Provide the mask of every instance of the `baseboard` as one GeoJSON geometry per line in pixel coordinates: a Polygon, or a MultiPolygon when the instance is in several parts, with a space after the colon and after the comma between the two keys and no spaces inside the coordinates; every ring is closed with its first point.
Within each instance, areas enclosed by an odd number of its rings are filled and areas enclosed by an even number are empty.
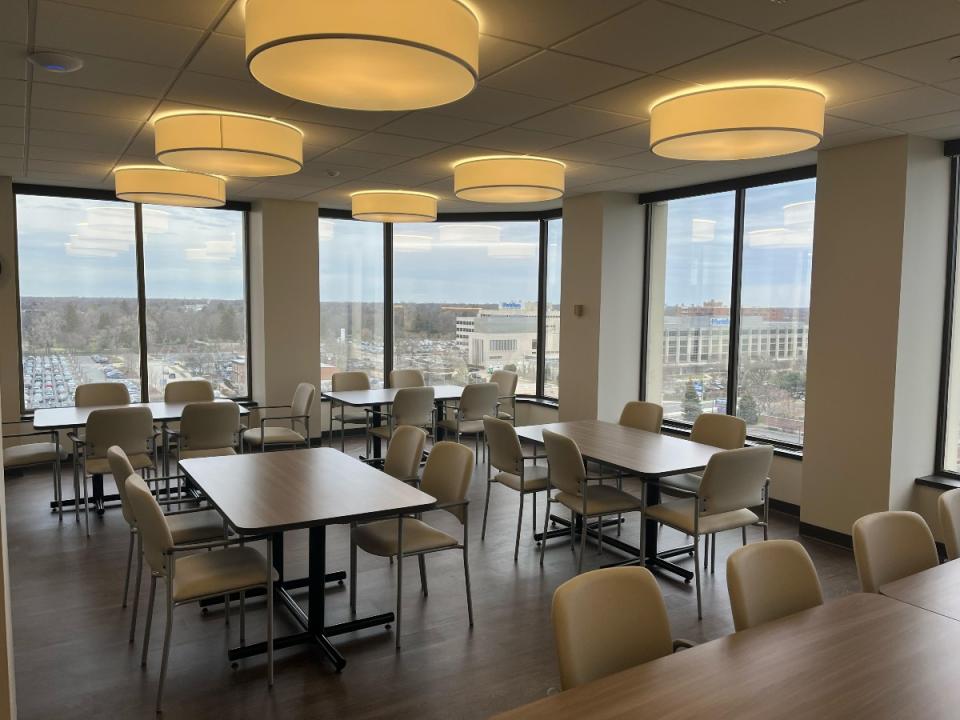
{"type": "Polygon", "coordinates": [[[852,539],[850,535],[803,522],[801,522],[799,529],[800,535],[816,539],[848,549],[852,549],[852,539]]]}
{"type": "Polygon", "coordinates": [[[771,498],[770,498],[769,503],[770,509],[794,517],[800,517],[800,506],[792,503],[771,498]]]}

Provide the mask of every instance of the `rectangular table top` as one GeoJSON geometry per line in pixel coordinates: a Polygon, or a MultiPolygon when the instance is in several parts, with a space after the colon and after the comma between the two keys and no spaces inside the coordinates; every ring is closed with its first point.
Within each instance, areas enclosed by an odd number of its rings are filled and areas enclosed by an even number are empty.
{"type": "Polygon", "coordinates": [[[542,431],[546,429],[573,438],[584,458],[616,467],[641,477],[652,478],[702,470],[712,455],[720,451],[717,447],[705,445],[681,438],[649,432],[613,423],[595,420],[584,420],[517,427],[516,431],[521,438],[542,444],[542,431]]]}
{"type": "MultiPolygon", "coordinates": [[[[384,388],[380,389],[344,391],[329,391],[321,393],[323,398],[334,400],[343,404],[357,407],[392,404],[399,388],[384,388]]],[[[433,386],[435,400],[444,400],[459,399],[463,391],[463,386],[445,385],[433,386]]]]}
{"type": "MultiPolygon", "coordinates": [[[[50,408],[42,408],[34,411],[33,424],[37,430],[68,428],[76,428],[85,426],[89,415],[97,410],[136,406],[145,406],[150,408],[154,421],[178,421],[182,416],[184,407],[189,403],[184,402],[168,403],[162,402],[132,403],[128,405],[116,405],[50,408]]],[[[241,417],[249,414],[250,410],[242,405],[238,405],[241,417]]],[[[234,402],[228,399],[219,399],[215,402],[234,402]]]]}
{"type": "Polygon", "coordinates": [[[879,592],[886,596],[956,620],[960,620],[960,560],[954,560],[887,584],[880,586],[879,592]]]}
{"type": "Polygon", "coordinates": [[[561,693],[497,716],[501,720],[564,720],[636,718],[770,720],[812,720],[862,718],[881,720],[921,717],[925,720],[956,718],[960,701],[960,685],[955,681],[960,668],[960,655],[955,651],[960,637],[960,625],[939,615],[879,595],[854,594],[802,612],[700,645],[561,693]]]}
{"type": "Polygon", "coordinates": [[[426,509],[436,503],[435,498],[356,459],[331,448],[316,448],[182,460],[179,464],[185,474],[198,486],[234,529],[242,533],[278,532],[319,525],[334,524],[426,509]]]}

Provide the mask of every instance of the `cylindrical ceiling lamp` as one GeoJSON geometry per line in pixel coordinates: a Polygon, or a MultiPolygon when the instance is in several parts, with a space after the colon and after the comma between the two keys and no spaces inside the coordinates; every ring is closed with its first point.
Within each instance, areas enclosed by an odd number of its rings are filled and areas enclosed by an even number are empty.
{"type": "Polygon", "coordinates": [[[556,199],[563,195],[565,184],[565,165],[561,161],[531,156],[489,156],[461,160],[454,165],[454,176],[455,194],[460,199],[478,202],[497,203],[533,203],[556,199]]]}
{"type": "Polygon", "coordinates": [[[268,88],[298,100],[339,108],[373,111],[411,110],[442,105],[462,98],[473,90],[478,80],[479,21],[467,6],[456,0],[247,0],[245,15],[247,64],[252,76],[268,88]]]}
{"type": "Polygon", "coordinates": [[[125,166],[114,169],[116,195],[119,199],[141,203],[206,208],[223,206],[226,198],[224,178],[212,175],[180,170],[164,166],[125,166]]]}
{"type": "Polygon", "coordinates": [[[650,134],[651,150],[661,156],[675,159],[723,161],[772,157],[806,150],[816,146],[822,140],[826,97],[816,89],[799,86],[768,84],[748,84],[707,88],[668,97],[656,102],[651,109],[650,134]]]}
{"type": "Polygon", "coordinates": [[[351,195],[352,207],[352,217],[356,220],[399,223],[410,222],[431,222],[436,220],[438,198],[431,194],[409,191],[374,190],[357,192],[351,195]]]}
{"type": "Polygon", "coordinates": [[[243,114],[211,111],[188,111],[161,116],[154,122],[156,158],[162,163],[185,170],[244,177],[260,177],[286,175],[298,172],[303,166],[303,133],[293,125],[270,118],[243,114]]]}

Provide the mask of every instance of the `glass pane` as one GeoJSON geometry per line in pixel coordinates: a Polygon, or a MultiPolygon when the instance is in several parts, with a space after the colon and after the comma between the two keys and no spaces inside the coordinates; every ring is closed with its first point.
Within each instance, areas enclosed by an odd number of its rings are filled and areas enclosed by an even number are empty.
{"type": "Polygon", "coordinates": [[[559,399],[559,363],[560,329],[561,277],[562,243],[562,218],[547,220],[547,262],[546,285],[545,354],[544,395],[549,398],[559,399]]]}
{"type": "Polygon", "coordinates": [[[368,373],[372,387],[382,387],[384,350],[383,337],[383,275],[383,224],[339,219],[319,218],[320,305],[322,380],[322,390],[331,390],[331,377],[337,371],[360,370],[368,373]]]}
{"type": "Polygon", "coordinates": [[[244,213],[240,211],[144,205],[142,213],[143,224],[149,395],[152,400],[161,400],[168,381],[193,377],[209,379],[217,397],[248,397],[245,283],[244,213]]]}
{"type": "Polygon", "coordinates": [[[495,369],[512,369],[520,374],[517,394],[535,394],[538,276],[539,222],[490,222],[476,223],[446,223],[394,225],[394,304],[395,368],[419,368],[429,384],[464,384],[487,380],[495,369]]]}
{"type": "Polygon", "coordinates": [[[127,203],[56,197],[16,195],[22,342],[24,405],[27,409],[73,405],[75,387],[81,383],[111,381],[126,383],[135,402],[140,400],[140,352],[139,345],[134,206],[127,203]]]}
{"type": "Polygon", "coordinates": [[[737,414],[748,423],[748,433],[773,440],[803,444],[806,364],[815,194],[815,179],[777,185],[747,189],[745,199],[743,265],[741,285],[741,320],[737,414]]]}
{"type": "Polygon", "coordinates": [[[702,412],[726,413],[726,403],[735,192],[680,199],[653,205],[648,340],[647,400],[663,403],[665,419],[690,423],[702,412]]]}

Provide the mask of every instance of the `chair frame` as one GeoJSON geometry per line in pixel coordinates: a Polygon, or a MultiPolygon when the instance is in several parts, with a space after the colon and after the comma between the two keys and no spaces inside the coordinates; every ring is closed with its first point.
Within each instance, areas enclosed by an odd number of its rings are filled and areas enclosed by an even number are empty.
{"type": "MultiPolygon", "coordinates": [[[[309,414],[305,415],[293,415],[292,403],[283,405],[261,405],[256,408],[261,416],[259,421],[261,442],[259,452],[266,452],[267,446],[289,446],[293,448],[299,447],[300,443],[267,442],[265,436],[266,423],[279,420],[289,420],[292,431],[296,432],[296,423],[300,422],[304,429],[304,448],[310,448],[309,414]],[[289,411],[291,415],[264,417],[262,410],[284,409],[289,411]]],[[[252,450],[253,444],[243,439],[241,430],[241,453],[245,443],[250,444],[252,450]]]]}
{"type": "MultiPolygon", "coordinates": [[[[18,468],[37,467],[49,464],[53,464],[53,479],[54,501],[57,507],[60,523],[63,517],[62,478],[62,470],[60,458],[61,445],[59,430],[49,431],[35,431],[3,435],[4,440],[11,438],[44,437],[49,437],[51,442],[55,443],[57,459],[50,463],[46,461],[16,466],[18,468]]],[[[22,425],[21,421],[2,422],[2,425],[22,425]]],[[[76,522],[79,523],[79,503],[75,503],[76,522]]]]}
{"type": "MultiPolygon", "coordinates": [[[[372,457],[372,451],[371,445],[372,437],[370,433],[371,428],[380,426],[372,424],[373,415],[378,414],[381,420],[386,417],[391,439],[396,428],[394,420],[394,413],[381,410],[376,410],[366,406],[364,410],[366,414],[365,439],[365,451],[367,457],[372,457]]],[[[437,411],[435,405],[431,410],[431,429],[430,438],[432,442],[437,442],[437,411]]]]}
{"type": "MultiPolygon", "coordinates": [[[[461,422],[468,421],[463,415],[460,409],[460,405],[455,402],[445,402],[441,404],[444,411],[449,410],[454,411],[455,429],[454,433],[456,442],[460,444],[462,434],[473,434],[475,437],[475,463],[479,463],[481,459],[481,447],[482,449],[482,459],[486,461],[487,455],[487,447],[486,434],[484,430],[480,430],[475,433],[463,433],[461,430],[461,422]],[[481,437],[483,441],[481,444],[481,437]]],[[[492,416],[498,419],[501,404],[498,397],[492,416]]],[[[446,438],[446,429],[444,426],[444,433],[446,438]]]]}

